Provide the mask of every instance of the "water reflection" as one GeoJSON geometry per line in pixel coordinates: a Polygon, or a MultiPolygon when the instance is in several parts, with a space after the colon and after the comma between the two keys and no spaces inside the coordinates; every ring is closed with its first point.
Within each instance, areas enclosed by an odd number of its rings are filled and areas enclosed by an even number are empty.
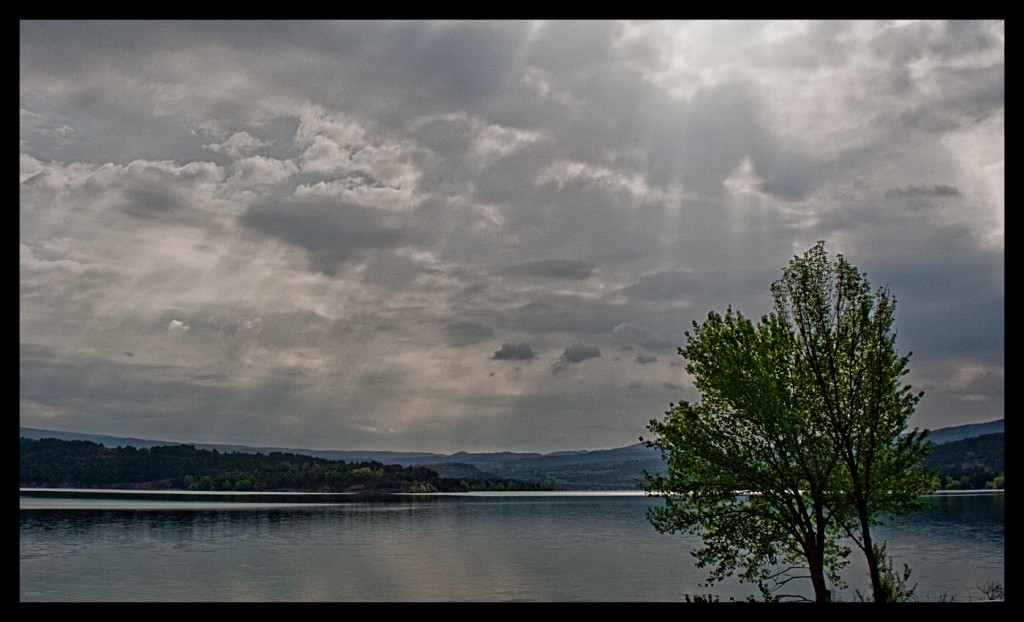
{"type": "MultiPolygon", "coordinates": [[[[21,600],[26,601],[569,601],[681,601],[688,595],[715,593],[723,600],[744,599],[756,591],[736,582],[704,588],[705,571],[696,568],[689,553],[698,543],[693,537],[658,534],[645,519],[645,509],[660,501],[644,497],[547,496],[393,497],[386,503],[368,501],[318,504],[237,504],[183,508],[166,501],[125,508],[114,503],[106,509],[26,509],[21,512],[21,600]]],[[[967,590],[988,580],[1003,580],[1003,497],[938,498],[934,512],[900,518],[879,528],[896,559],[908,558],[923,592],[933,595],[956,589],[967,600],[967,590]]],[[[863,585],[861,578],[852,576],[851,585],[863,585]]]]}

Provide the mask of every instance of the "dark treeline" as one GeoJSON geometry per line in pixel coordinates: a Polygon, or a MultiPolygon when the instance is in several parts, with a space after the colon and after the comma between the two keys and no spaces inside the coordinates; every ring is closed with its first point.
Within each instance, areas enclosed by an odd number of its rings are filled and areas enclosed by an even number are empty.
{"type": "Polygon", "coordinates": [[[1003,488],[1005,465],[1005,433],[992,433],[934,445],[929,456],[924,460],[927,467],[938,469],[941,489],[966,489],[1003,488]]]}
{"type": "MultiPolygon", "coordinates": [[[[265,454],[197,449],[191,445],[159,446],[149,448],[119,447],[112,449],[89,441],[32,440],[21,438],[21,487],[140,488],[319,492],[324,491],[432,491],[443,492],[473,490],[632,489],[638,472],[646,468],[654,472],[662,466],[659,457],[647,463],[604,462],[543,467],[538,465],[513,469],[505,466],[504,472],[475,474],[468,468],[459,473],[449,465],[444,478],[430,467],[405,467],[375,462],[347,462],[279,452],[265,454]]],[[[1004,488],[1004,433],[993,433],[934,445],[925,465],[937,469],[941,489],[965,489],[1004,488]]],[[[487,468],[498,470],[499,463],[487,468]]]]}
{"type": "Polygon", "coordinates": [[[497,479],[447,478],[428,468],[383,464],[375,461],[354,463],[279,452],[263,454],[198,449],[191,445],[173,445],[138,448],[129,446],[112,448],[88,441],[67,441],[50,438],[35,440],[22,437],[20,441],[20,487],[152,489],[231,491],[362,492],[446,492],[506,490],[515,491],[549,490],[550,486],[513,479],[497,479]]]}

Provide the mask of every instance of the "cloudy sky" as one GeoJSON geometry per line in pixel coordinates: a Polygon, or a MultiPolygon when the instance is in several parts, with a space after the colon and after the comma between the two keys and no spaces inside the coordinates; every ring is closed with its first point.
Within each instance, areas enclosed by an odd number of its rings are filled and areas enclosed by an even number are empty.
{"type": "Polygon", "coordinates": [[[931,429],[1004,417],[1004,22],[591,21],[41,22],[20,23],[20,421],[22,426],[189,442],[313,448],[421,451],[541,451],[613,448],[633,444],[673,401],[698,399],[678,351],[692,322],[730,305],[753,318],[771,310],[770,286],[790,260],[821,240],[896,295],[899,353],[913,352],[908,383],[925,394],[910,425],[931,429]]]}

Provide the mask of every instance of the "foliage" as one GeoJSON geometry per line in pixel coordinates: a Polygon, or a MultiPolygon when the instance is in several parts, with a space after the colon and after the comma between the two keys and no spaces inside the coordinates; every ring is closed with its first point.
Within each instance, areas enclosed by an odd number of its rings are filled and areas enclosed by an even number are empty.
{"type": "Polygon", "coordinates": [[[909,371],[910,354],[899,356],[895,346],[895,297],[884,287],[872,293],[867,277],[856,270],[840,253],[833,264],[829,259],[822,241],[801,257],[794,257],[772,289],[777,313],[790,320],[796,331],[796,341],[807,390],[813,394],[821,424],[843,462],[846,480],[834,502],[849,501],[855,521],[839,524],[864,553],[872,583],[872,594],[875,602],[885,602],[888,593],[884,584],[884,560],[875,556],[881,549],[872,542],[871,529],[880,514],[900,515],[922,508],[918,498],[935,488],[935,471],[921,466],[931,447],[926,431],[907,430],[907,423],[923,393],[914,394],[901,380],[909,371]]]}
{"type": "Polygon", "coordinates": [[[665,505],[649,511],[650,522],[661,532],[700,534],[703,546],[693,552],[699,567],[712,566],[708,584],[736,574],[740,580],[756,583],[767,601],[788,598],[781,592],[801,567],[806,567],[818,600],[829,600],[826,579],[841,586],[839,574],[849,550],[837,544],[827,494],[841,479],[840,463],[823,435],[814,433],[810,404],[794,379],[798,372],[792,333],[777,317],[765,317],[757,326],[730,307],[723,316],[711,311],[704,323],[687,332],[688,344],[678,352],[689,360],[687,368],[704,399],[699,403],[681,402],[668,410],[664,422],[651,420],[649,428],[657,437],[645,443],[660,450],[666,461],[666,475],[647,476],[646,491],[663,496],[665,505]]]}
{"type": "Polygon", "coordinates": [[[490,490],[540,490],[546,488],[538,484],[512,479],[455,479],[439,477],[435,471],[426,468],[384,464],[375,461],[354,463],[280,452],[267,454],[196,449],[190,445],[172,445],[147,448],[124,447],[110,448],[92,442],[20,438],[20,486],[25,487],[50,487],[262,491],[342,492],[424,492],[490,490]]]}
{"type": "Polygon", "coordinates": [[[992,433],[936,445],[932,449],[931,453],[923,463],[927,466],[937,470],[944,484],[943,488],[979,489],[990,488],[1002,488],[1002,478],[999,479],[999,485],[988,486],[1004,473],[1005,465],[1005,433],[992,433]]]}
{"type": "Polygon", "coordinates": [[[651,509],[650,520],[662,532],[682,531],[700,534],[705,545],[694,552],[699,565],[714,564],[709,582],[737,573],[740,579],[756,582],[766,597],[778,597],[769,581],[784,585],[795,567],[806,566],[818,602],[831,599],[825,579],[838,583],[838,573],[849,551],[837,545],[837,536],[848,535],[865,554],[872,582],[872,597],[878,602],[905,592],[878,554],[885,549],[872,543],[870,530],[880,514],[897,515],[919,509],[919,497],[935,488],[936,475],[922,464],[929,451],[926,432],[905,430],[920,396],[901,383],[910,358],[897,356],[893,329],[895,300],[884,287],[873,294],[866,278],[840,255],[831,264],[821,241],[802,257],[794,257],[780,279],[771,285],[776,310],[756,324],[729,308],[723,316],[711,311],[702,324],[694,323],[685,348],[679,348],[702,401],[671,406],[663,422],[651,421],[649,428],[657,437],[645,443],[662,451],[668,474],[648,477],[644,489],[665,498],[665,507],[651,509]]]}
{"type": "Polygon", "coordinates": [[[970,488],[969,479],[965,474],[958,479],[951,474],[947,474],[942,486],[943,490],[966,490],[970,488]]]}
{"type": "MultiPolygon", "coordinates": [[[[881,545],[875,545],[875,556],[880,562],[880,573],[882,580],[882,587],[886,595],[885,602],[909,602],[914,600],[913,596],[917,586],[916,583],[908,588],[907,583],[912,572],[908,564],[904,564],[902,574],[895,571],[893,560],[886,554],[885,543],[881,545]]],[[[861,601],[868,600],[859,590],[855,590],[856,597],[861,601]]]]}

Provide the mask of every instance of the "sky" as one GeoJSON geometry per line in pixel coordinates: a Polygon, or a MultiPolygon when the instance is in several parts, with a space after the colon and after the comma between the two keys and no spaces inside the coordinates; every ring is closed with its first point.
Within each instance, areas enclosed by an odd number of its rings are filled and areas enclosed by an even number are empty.
{"type": "Polygon", "coordinates": [[[896,298],[897,351],[911,356],[907,384],[924,393],[909,426],[932,429],[1004,418],[1004,23],[980,21],[493,21],[21,21],[20,31],[20,426],[183,442],[340,450],[528,452],[618,448],[636,443],[675,401],[700,399],[678,351],[694,322],[730,307],[755,320],[773,309],[770,287],[790,261],[821,240],[896,298]]]}

